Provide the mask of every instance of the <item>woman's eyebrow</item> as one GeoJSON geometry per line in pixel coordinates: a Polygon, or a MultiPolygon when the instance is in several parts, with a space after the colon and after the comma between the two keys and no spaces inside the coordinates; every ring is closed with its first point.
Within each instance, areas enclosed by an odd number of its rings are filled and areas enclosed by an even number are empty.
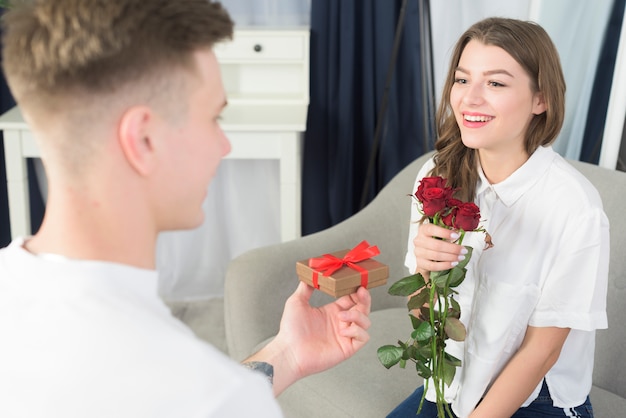
{"type": "MultiPolygon", "coordinates": [[[[490,70],[483,72],[483,76],[484,75],[490,76],[489,75],[503,74],[513,78],[515,77],[508,71],[504,69],[493,69],[495,70],[490,70]]],[[[457,67],[455,70],[466,74],[470,74],[470,72],[462,67],[457,67]]]]}

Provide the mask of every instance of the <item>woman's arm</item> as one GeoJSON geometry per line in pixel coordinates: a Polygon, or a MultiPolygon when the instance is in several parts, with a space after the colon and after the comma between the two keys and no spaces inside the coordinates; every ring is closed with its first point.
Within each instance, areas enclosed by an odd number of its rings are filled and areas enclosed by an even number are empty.
{"type": "Polygon", "coordinates": [[[481,402],[470,416],[470,418],[494,418],[509,417],[516,412],[556,362],[570,330],[569,328],[544,327],[536,327],[528,326],[523,342],[515,355],[511,358],[481,402]]]}

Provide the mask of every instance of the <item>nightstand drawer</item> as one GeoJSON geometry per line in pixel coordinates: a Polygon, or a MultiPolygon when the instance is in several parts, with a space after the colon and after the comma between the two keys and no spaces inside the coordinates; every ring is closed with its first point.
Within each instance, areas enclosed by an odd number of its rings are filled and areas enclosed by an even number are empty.
{"type": "Polygon", "coordinates": [[[297,33],[292,36],[286,36],[285,33],[275,35],[269,34],[260,34],[258,31],[252,34],[236,32],[233,41],[221,43],[216,46],[215,51],[219,61],[223,63],[233,61],[251,61],[253,62],[260,61],[303,60],[306,48],[305,42],[307,38],[297,33]]]}
{"type": "Polygon", "coordinates": [[[309,29],[293,30],[249,30],[235,30],[233,41],[216,44],[215,51],[221,70],[223,84],[228,97],[229,104],[290,104],[295,105],[308,104],[309,98],[309,29]]]}

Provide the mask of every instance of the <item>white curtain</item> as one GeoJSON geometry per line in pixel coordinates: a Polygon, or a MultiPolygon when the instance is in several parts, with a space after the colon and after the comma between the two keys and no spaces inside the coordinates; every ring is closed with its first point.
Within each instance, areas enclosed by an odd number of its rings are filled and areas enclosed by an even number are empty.
{"type": "Polygon", "coordinates": [[[279,165],[277,160],[236,160],[226,159],[221,163],[216,176],[209,186],[207,197],[203,205],[205,220],[201,227],[191,231],[178,231],[161,233],[157,244],[157,268],[159,272],[159,291],[162,297],[169,300],[185,300],[199,298],[219,297],[223,295],[225,274],[229,261],[249,249],[280,242],[279,195],[279,165]]]}
{"type": "Polygon", "coordinates": [[[311,0],[220,0],[220,2],[229,12],[237,27],[262,27],[309,26],[310,20],[310,10],[311,0]]]}
{"type": "Polygon", "coordinates": [[[535,21],[543,26],[552,38],[560,54],[567,85],[566,102],[566,116],[562,131],[554,146],[556,151],[568,158],[579,159],[591,92],[602,42],[613,0],[599,0],[591,2],[587,0],[517,0],[506,2],[495,0],[475,0],[468,2],[457,0],[431,0],[431,16],[433,32],[433,40],[435,83],[439,100],[443,83],[453,46],[457,39],[472,23],[490,16],[502,16],[535,21]]]}
{"type": "Polygon", "coordinates": [[[455,43],[461,34],[474,23],[487,17],[496,16],[528,20],[530,5],[530,0],[514,0],[505,2],[500,0],[474,0],[470,1],[456,0],[431,0],[430,2],[434,80],[437,103],[440,102],[443,85],[455,43]]]}
{"type": "Polygon", "coordinates": [[[585,0],[543,0],[533,2],[534,6],[530,18],[541,24],[551,36],[559,51],[567,85],[566,102],[566,114],[563,128],[554,146],[555,150],[565,157],[572,159],[579,159],[591,94],[596,73],[597,64],[613,1],[609,0],[596,0],[592,2],[585,0]]]}

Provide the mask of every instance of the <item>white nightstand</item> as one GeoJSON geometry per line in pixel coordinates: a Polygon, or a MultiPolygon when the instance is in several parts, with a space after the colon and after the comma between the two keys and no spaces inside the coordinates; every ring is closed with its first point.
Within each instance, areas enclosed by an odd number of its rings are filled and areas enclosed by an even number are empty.
{"type": "Polygon", "coordinates": [[[228,97],[228,106],[223,115],[223,126],[233,145],[233,158],[275,158],[280,155],[281,238],[284,242],[301,236],[301,179],[302,137],[305,130],[309,98],[309,30],[282,30],[256,29],[235,31],[233,41],[217,45],[215,49],[221,68],[223,81],[228,97]],[[241,150],[253,157],[238,157],[241,150]]]}
{"type": "Polygon", "coordinates": [[[308,105],[309,101],[309,30],[272,30],[256,29],[235,31],[233,41],[216,45],[215,51],[221,66],[223,82],[229,97],[229,104],[261,103],[265,105],[274,104],[308,105]]]}

